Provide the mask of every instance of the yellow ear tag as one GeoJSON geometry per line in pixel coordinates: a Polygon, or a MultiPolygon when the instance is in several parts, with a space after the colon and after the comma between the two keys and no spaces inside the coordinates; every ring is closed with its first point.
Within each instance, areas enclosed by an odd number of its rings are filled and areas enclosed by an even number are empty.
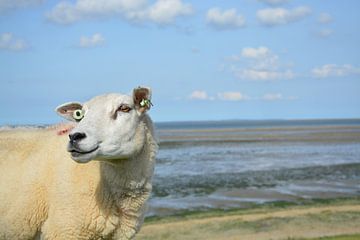
{"type": "Polygon", "coordinates": [[[76,110],[73,112],[73,118],[78,121],[80,121],[84,116],[84,112],[80,109],[76,110]]]}

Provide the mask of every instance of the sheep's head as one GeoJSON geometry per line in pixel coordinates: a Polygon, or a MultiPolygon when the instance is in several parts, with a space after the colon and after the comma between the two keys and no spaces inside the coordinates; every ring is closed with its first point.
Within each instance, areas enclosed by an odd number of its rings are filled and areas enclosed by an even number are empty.
{"type": "Polygon", "coordinates": [[[56,108],[56,112],[63,117],[69,120],[77,122],[76,126],[72,129],[69,135],[68,151],[71,153],[71,157],[76,161],[81,163],[85,163],[91,160],[113,160],[129,158],[142,150],[145,140],[145,131],[144,124],[140,124],[145,112],[150,109],[151,105],[150,99],[152,91],[148,88],[140,87],[133,90],[133,96],[117,94],[110,94],[98,96],[83,104],[72,102],[63,104],[56,108]]]}

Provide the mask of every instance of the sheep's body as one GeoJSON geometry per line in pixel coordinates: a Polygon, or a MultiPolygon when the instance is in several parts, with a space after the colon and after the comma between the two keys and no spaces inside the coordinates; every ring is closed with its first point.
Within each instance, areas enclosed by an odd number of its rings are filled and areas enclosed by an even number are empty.
{"type": "Polygon", "coordinates": [[[29,130],[12,130],[0,132],[0,239],[128,239],[133,237],[141,225],[144,217],[146,203],[151,191],[151,183],[157,146],[153,136],[152,122],[148,116],[144,115],[138,125],[136,132],[143,136],[138,144],[143,144],[141,150],[135,155],[127,159],[104,161],[91,161],[85,164],[80,164],[73,161],[66,150],[68,135],[58,136],[55,129],[29,130]]]}

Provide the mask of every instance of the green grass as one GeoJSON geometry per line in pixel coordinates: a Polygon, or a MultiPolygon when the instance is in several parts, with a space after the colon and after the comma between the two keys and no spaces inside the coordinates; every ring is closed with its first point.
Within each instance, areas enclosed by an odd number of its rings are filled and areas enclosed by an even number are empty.
{"type": "MultiPolygon", "coordinates": [[[[321,200],[323,199],[307,200],[295,203],[290,202],[276,202],[258,205],[254,205],[249,208],[225,210],[217,209],[205,211],[190,211],[182,212],[176,215],[165,217],[154,217],[146,219],[146,224],[150,229],[157,230],[147,232],[147,235],[142,235],[137,239],[156,240],[166,240],[170,239],[174,240],[191,239],[206,239],[210,236],[214,239],[225,239],[242,235],[246,236],[273,236],[277,236],[285,240],[360,240],[360,234],[354,235],[345,235],[328,237],[308,238],[302,238],[299,236],[322,236],[338,234],[345,234],[357,232],[352,230],[360,229],[360,212],[348,210],[336,211],[332,211],[330,207],[360,205],[360,197],[354,198],[344,198],[321,200]],[[272,214],[278,212],[286,212],[289,210],[309,210],[301,214],[288,214],[284,215],[272,214]],[[261,218],[242,218],[241,215],[251,215],[253,214],[260,214],[261,218]],[[330,206],[329,210],[313,211],[309,208],[319,208],[330,206]],[[161,226],[164,223],[170,223],[167,227],[161,226]],[[204,219],[206,221],[192,221],[190,220],[204,219]],[[309,234],[303,234],[303,231],[309,231],[309,234]],[[237,216],[235,217],[225,218],[229,216],[237,216]],[[158,228],[157,223],[162,227],[158,228]]],[[[294,211],[294,213],[299,213],[299,211],[294,211]]]]}
{"type": "MultiPolygon", "coordinates": [[[[360,221],[360,212],[340,212],[336,213],[330,212],[325,211],[325,212],[314,214],[308,214],[300,216],[282,217],[271,217],[253,221],[232,220],[230,221],[218,223],[210,228],[217,232],[224,232],[229,231],[233,229],[242,229],[248,232],[256,233],[259,232],[270,232],[277,229],[282,229],[280,228],[287,225],[298,226],[302,226],[307,227],[309,223],[316,225],[329,225],[338,226],[344,223],[352,224],[360,221]]],[[[359,224],[355,224],[354,227],[356,228],[359,224]]]]}
{"type": "Polygon", "coordinates": [[[287,240],[360,240],[360,234],[357,234],[353,235],[344,235],[338,236],[324,237],[308,239],[294,239],[290,238],[287,240]]]}

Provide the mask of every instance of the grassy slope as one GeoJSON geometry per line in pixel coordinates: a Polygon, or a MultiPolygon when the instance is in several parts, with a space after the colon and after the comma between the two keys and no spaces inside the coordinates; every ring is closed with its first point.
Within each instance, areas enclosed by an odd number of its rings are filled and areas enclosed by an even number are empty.
{"type": "Polygon", "coordinates": [[[354,234],[352,235],[346,235],[330,236],[326,237],[308,238],[290,238],[292,237],[285,239],[288,240],[360,240],[360,234],[354,234]]]}
{"type": "MultiPolygon", "coordinates": [[[[360,238],[360,234],[355,234],[357,235],[346,235],[338,236],[326,237],[322,237],[314,239],[310,239],[313,240],[359,240],[360,238]]],[[[297,238],[296,240],[298,240],[297,238]]]]}
{"type": "MultiPolygon", "coordinates": [[[[148,218],[144,226],[136,239],[140,240],[145,239],[149,240],[154,239],[170,239],[174,240],[179,239],[252,239],[256,240],[267,239],[313,239],[320,240],[322,236],[331,236],[351,234],[360,234],[360,198],[353,199],[322,200],[302,203],[297,205],[285,203],[276,203],[263,205],[252,209],[240,209],[228,211],[216,210],[205,212],[189,212],[181,215],[162,218],[148,218]]],[[[351,236],[343,236],[335,238],[322,238],[325,240],[345,240],[360,239],[360,235],[355,235],[351,236]]]]}

